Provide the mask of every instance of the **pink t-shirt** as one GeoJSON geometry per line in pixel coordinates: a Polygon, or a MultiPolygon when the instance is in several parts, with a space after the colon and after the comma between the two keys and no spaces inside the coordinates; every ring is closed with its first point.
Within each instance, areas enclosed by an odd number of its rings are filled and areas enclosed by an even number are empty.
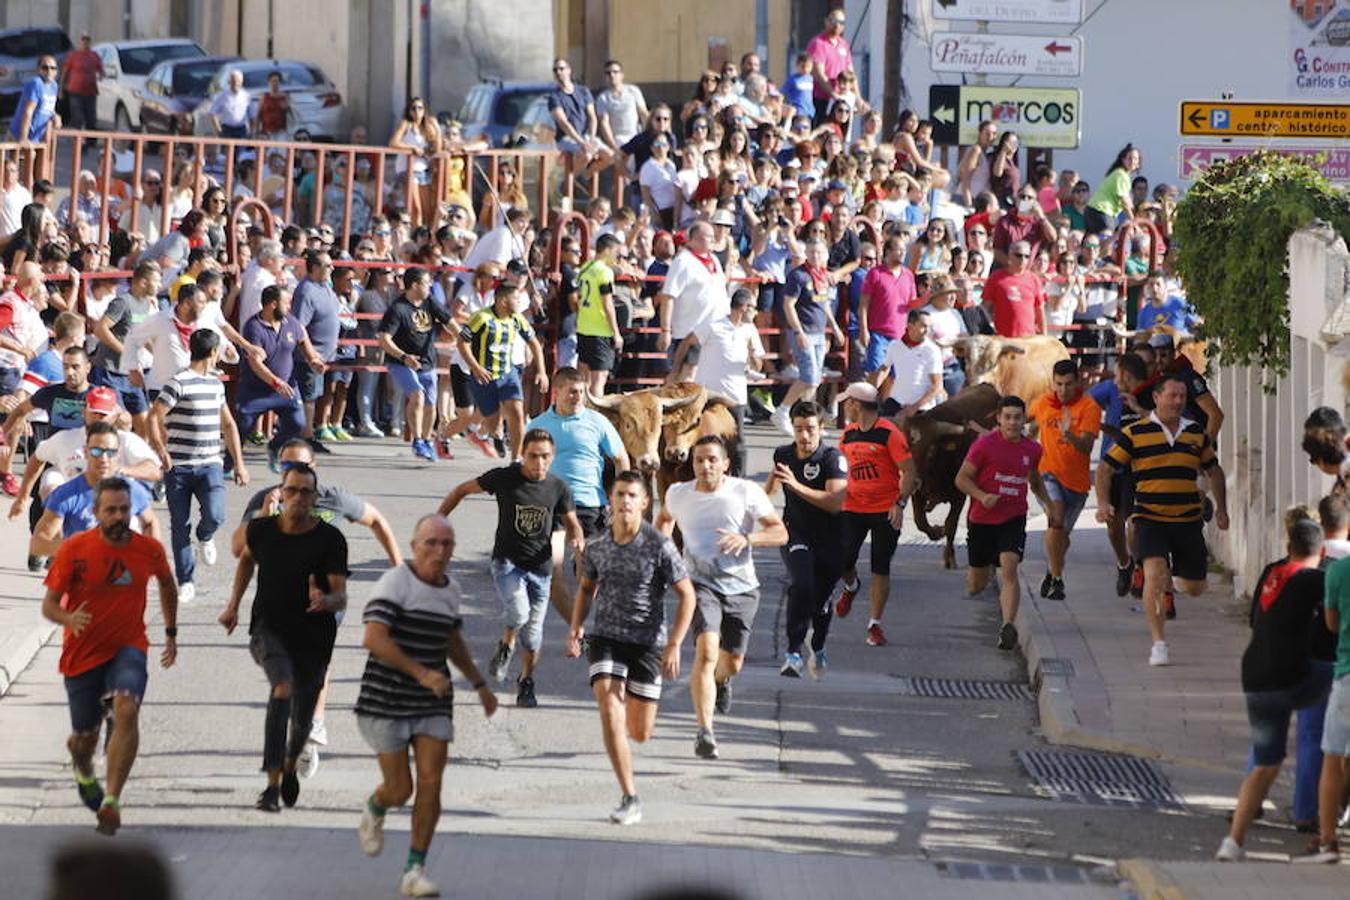
{"type": "Polygon", "coordinates": [[[1015,442],[1008,442],[999,431],[994,430],[979,437],[972,445],[965,459],[976,468],[975,483],[983,491],[996,494],[999,499],[992,508],[986,509],[981,503],[970,501],[969,522],[976,524],[1000,524],[1027,514],[1028,475],[1038,467],[1042,449],[1039,443],[1025,437],[1015,442]]]}
{"type": "Polygon", "coordinates": [[[1038,203],[1047,216],[1057,212],[1060,208],[1057,191],[1054,186],[1048,186],[1041,188],[1038,192],[1038,203]]]}
{"type": "Polygon", "coordinates": [[[1015,275],[1006,269],[995,272],[987,281],[982,294],[984,302],[991,307],[996,331],[1002,337],[1027,337],[1037,334],[1036,310],[1046,303],[1046,295],[1040,278],[1031,272],[1015,275]]]}
{"type": "Polygon", "coordinates": [[[904,333],[906,315],[911,305],[917,305],[919,300],[913,273],[902,264],[898,274],[894,274],[882,264],[872,268],[865,277],[861,289],[862,295],[870,297],[868,309],[868,331],[894,340],[904,333]]]}
{"type": "MultiPolygon", "coordinates": [[[[828,36],[823,32],[813,38],[806,47],[806,51],[813,59],[821,64],[827,79],[833,85],[840,73],[854,68],[851,49],[847,40],[841,35],[833,45],[828,36]]],[[[829,93],[822,91],[818,83],[813,90],[813,97],[818,99],[827,97],[829,93]]]]}

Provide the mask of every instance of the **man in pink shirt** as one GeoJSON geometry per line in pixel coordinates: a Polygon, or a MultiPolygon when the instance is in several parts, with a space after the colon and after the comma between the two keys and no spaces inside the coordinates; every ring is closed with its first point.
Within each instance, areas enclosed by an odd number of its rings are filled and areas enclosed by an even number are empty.
{"type": "Polygon", "coordinates": [[[828,107],[840,73],[854,68],[850,45],[844,35],[846,18],[843,9],[834,9],[825,17],[825,29],[807,44],[805,52],[811,56],[813,63],[815,114],[812,124],[817,126],[826,121],[828,107]]]}
{"type": "MultiPolygon", "coordinates": [[[[1022,433],[1026,420],[1026,405],[1020,397],[1009,395],[1000,399],[996,430],[983,434],[973,443],[955,479],[956,487],[971,499],[968,517],[969,570],[966,587],[972,596],[982,592],[997,566],[1002,620],[996,646],[1002,650],[1013,650],[1019,642],[1014,622],[1018,610],[1020,589],[1018,571],[1025,549],[1028,486],[1045,509],[1052,509],[1039,470],[1042,446],[1022,433]]],[[[1049,527],[1059,527],[1060,523],[1052,520],[1049,527]]]]}
{"type": "Polygon", "coordinates": [[[903,236],[891,236],[885,242],[881,264],[873,267],[862,282],[858,315],[858,342],[864,350],[863,372],[870,375],[881,368],[891,343],[903,334],[906,326],[905,318],[910,308],[920,305],[913,273],[904,265],[905,243],[903,236]]]}
{"type": "Polygon", "coordinates": [[[1027,241],[1017,241],[1010,246],[1008,268],[998,270],[990,276],[983,289],[983,302],[991,308],[996,332],[1003,337],[1024,337],[1047,333],[1044,311],[1046,296],[1040,277],[1029,271],[1030,245],[1027,241]]]}
{"type": "Polygon", "coordinates": [[[103,72],[101,59],[91,48],[91,39],[89,33],[82,33],[79,40],[79,47],[67,53],[62,66],[61,85],[65,92],[68,104],[71,128],[93,130],[97,128],[96,103],[98,92],[98,79],[103,72]]]}

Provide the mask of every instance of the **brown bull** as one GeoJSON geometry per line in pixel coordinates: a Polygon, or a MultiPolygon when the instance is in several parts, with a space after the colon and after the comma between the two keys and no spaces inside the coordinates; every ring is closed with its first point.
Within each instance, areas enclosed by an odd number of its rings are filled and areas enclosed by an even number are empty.
{"type": "Polygon", "coordinates": [[[696,385],[676,385],[659,391],[651,389],[597,397],[588,395],[587,401],[590,406],[605,415],[616,428],[635,467],[645,474],[651,475],[657,471],[661,462],[660,444],[664,425],[668,416],[687,411],[696,419],[706,400],[706,390],[696,385]]]}
{"type": "Polygon", "coordinates": [[[657,474],[657,489],[659,497],[664,498],[666,490],[671,484],[694,480],[691,460],[692,448],[699,439],[711,435],[720,437],[726,446],[728,456],[734,460],[740,437],[735,419],[730,410],[730,401],[716,394],[710,394],[693,427],[681,429],[672,434],[676,427],[669,424],[663,429],[663,459],[657,474]]]}
{"type": "Polygon", "coordinates": [[[1028,408],[1041,396],[1051,391],[1053,384],[1053,367],[1056,362],[1069,358],[1068,350],[1059,339],[1048,336],[1036,336],[1025,338],[1005,338],[996,336],[978,335],[960,339],[966,361],[967,382],[972,385],[985,384],[993,385],[1000,395],[1014,395],[1022,398],[1028,408]]]}
{"type": "Polygon", "coordinates": [[[996,427],[997,407],[1001,394],[992,384],[977,384],[960,392],[953,398],[927,411],[914,414],[905,423],[906,435],[919,479],[913,498],[914,521],[930,540],[946,539],[943,554],[944,568],[956,568],[954,540],[966,496],[956,488],[955,478],[969,448],[981,432],[996,427]],[[949,512],[941,529],[930,525],[927,514],[943,502],[949,504],[949,512]]]}

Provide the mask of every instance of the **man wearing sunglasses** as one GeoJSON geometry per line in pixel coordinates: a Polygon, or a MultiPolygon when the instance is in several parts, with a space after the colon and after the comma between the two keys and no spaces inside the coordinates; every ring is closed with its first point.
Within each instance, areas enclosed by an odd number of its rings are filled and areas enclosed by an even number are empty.
{"type": "Polygon", "coordinates": [[[598,118],[599,134],[607,146],[616,151],[634,137],[648,120],[650,115],[643,93],[637,85],[625,84],[623,66],[616,60],[612,59],[605,62],[604,71],[606,86],[595,99],[595,107],[598,118]]]}
{"type": "Polygon", "coordinates": [[[992,308],[996,332],[1003,337],[1025,337],[1046,333],[1046,321],[1044,311],[1046,296],[1040,278],[1028,270],[1032,251],[1028,241],[1017,241],[1010,246],[1008,267],[994,272],[986,282],[983,292],[984,302],[992,308]]]}
{"type": "Polygon", "coordinates": [[[27,143],[41,143],[46,140],[49,126],[62,127],[61,117],[55,112],[59,89],[57,82],[58,65],[53,56],[43,56],[39,61],[37,74],[25,81],[9,130],[11,139],[27,143]]]}

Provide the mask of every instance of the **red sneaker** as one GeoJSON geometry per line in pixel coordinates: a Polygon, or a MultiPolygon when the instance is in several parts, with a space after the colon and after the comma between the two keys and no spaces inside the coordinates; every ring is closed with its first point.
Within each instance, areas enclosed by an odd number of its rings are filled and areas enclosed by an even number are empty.
{"type": "Polygon", "coordinates": [[[1141,598],[1143,594],[1144,582],[1144,574],[1142,565],[1136,563],[1134,569],[1131,579],[1130,590],[1130,595],[1136,598],[1141,598]]]}
{"type": "Polygon", "coordinates": [[[840,618],[847,617],[851,609],[855,597],[860,587],[860,582],[855,582],[855,586],[851,589],[845,586],[842,591],[835,607],[835,615],[840,618]]]}
{"type": "Polygon", "coordinates": [[[437,439],[435,442],[437,456],[443,460],[451,460],[455,458],[449,447],[449,442],[444,439],[437,439]]]}
{"type": "Polygon", "coordinates": [[[499,455],[492,441],[471,430],[466,432],[467,439],[481,452],[487,457],[493,459],[499,458],[499,455]]]}
{"type": "Polygon", "coordinates": [[[868,626],[866,637],[866,645],[875,647],[886,646],[888,642],[884,631],[879,623],[868,626]]]}
{"type": "Polygon", "coordinates": [[[18,497],[21,486],[21,481],[12,473],[4,473],[0,478],[0,488],[6,494],[11,497],[18,497]]]}
{"type": "Polygon", "coordinates": [[[1167,591],[1164,596],[1165,619],[1169,620],[1175,620],[1177,616],[1174,593],[1171,591],[1167,591]]]}

